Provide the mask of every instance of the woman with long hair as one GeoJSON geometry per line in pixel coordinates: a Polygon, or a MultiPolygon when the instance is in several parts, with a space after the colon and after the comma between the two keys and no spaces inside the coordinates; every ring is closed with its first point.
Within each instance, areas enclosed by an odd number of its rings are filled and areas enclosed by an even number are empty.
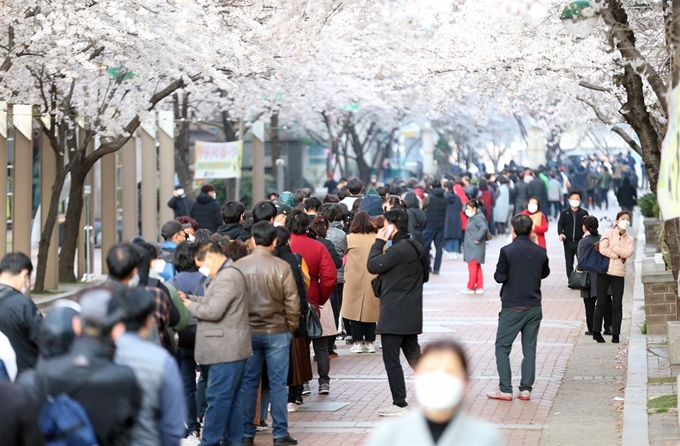
{"type": "Polygon", "coordinates": [[[368,273],[367,264],[370,250],[375,241],[377,229],[366,212],[360,211],[355,217],[350,229],[350,233],[347,238],[348,246],[345,285],[341,312],[344,318],[349,319],[352,332],[353,345],[350,349],[350,353],[375,353],[374,341],[376,337],[375,333],[379,312],[379,299],[375,296],[371,282],[376,276],[368,273]]]}

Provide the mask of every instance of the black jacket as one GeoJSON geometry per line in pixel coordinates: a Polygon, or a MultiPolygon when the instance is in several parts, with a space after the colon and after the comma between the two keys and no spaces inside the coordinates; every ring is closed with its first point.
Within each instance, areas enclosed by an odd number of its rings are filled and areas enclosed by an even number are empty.
{"type": "Polygon", "coordinates": [[[408,231],[422,246],[424,243],[423,237],[422,233],[427,223],[427,215],[420,207],[418,198],[413,192],[409,192],[404,197],[404,201],[407,207],[408,221],[408,231]]]}
{"type": "Polygon", "coordinates": [[[319,241],[326,247],[330,254],[334,262],[336,269],[340,268],[343,264],[343,260],[338,253],[333,242],[325,238],[317,237],[315,240],[319,241]]]}
{"type": "Polygon", "coordinates": [[[502,308],[530,307],[541,306],[542,295],[541,290],[541,281],[550,274],[549,262],[546,250],[535,243],[527,236],[518,236],[512,242],[501,249],[498,262],[494,276],[495,281],[502,284],[501,291],[502,308]]]}
{"type": "Polygon", "coordinates": [[[305,288],[304,279],[302,275],[300,263],[301,255],[300,257],[292,252],[290,246],[280,246],[276,248],[275,255],[289,264],[292,270],[298,292],[298,295],[300,299],[300,306],[301,314],[305,313],[308,307],[306,290],[305,288]]]}
{"type": "Polygon", "coordinates": [[[423,293],[424,271],[429,268],[422,246],[418,243],[407,233],[397,232],[392,239],[392,246],[383,253],[386,242],[377,238],[371,249],[367,265],[368,272],[372,274],[378,274],[381,282],[380,297],[380,312],[376,332],[380,334],[388,334],[409,335],[422,333],[423,315],[423,293]]]}
{"type": "Polygon", "coordinates": [[[445,227],[445,223],[447,206],[447,200],[444,195],[444,190],[441,188],[434,188],[429,193],[430,202],[425,210],[427,221],[425,229],[432,230],[443,231],[445,227]]]}
{"type": "Polygon", "coordinates": [[[583,217],[589,215],[588,211],[580,207],[575,213],[570,207],[560,213],[557,227],[558,235],[564,234],[567,238],[567,240],[577,242],[582,239],[584,234],[583,227],[583,217]]]}
{"type": "Polygon", "coordinates": [[[29,369],[34,368],[37,362],[39,350],[39,330],[42,319],[42,315],[32,300],[18,291],[8,286],[0,285],[0,331],[7,336],[16,354],[17,366],[19,372],[29,369]]]}
{"type": "Polygon", "coordinates": [[[95,338],[81,337],[76,339],[69,354],[45,360],[40,362],[32,379],[22,379],[22,384],[33,387],[32,391],[40,408],[50,395],[54,396],[65,393],[82,405],[92,424],[101,446],[123,446],[131,443],[130,435],[141,405],[142,393],[133,370],[127,366],[114,364],[115,345],[112,340],[103,341],[95,338]]]}
{"type": "Polygon", "coordinates": [[[251,236],[250,231],[238,223],[225,223],[218,227],[217,231],[219,234],[228,236],[234,240],[239,240],[243,242],[247,241],[251,236]]]}
{"type": "Polygon", "coordinates": [[[202,193],[197,197],[197,201],[193,205],[190,212],[190,217],[196,220],[198,224],[198,229],[207,229],[214,233],[222,223],[221,210],[221,206],[216,200],[206,193],[202,193]]]}
{"type": "Polygon", "coordinates": [[[637,192],[635,188],[631,183],[630,178],[624,178],[623,183],[618,189],[616,193],[617,198],[620,207],[625,208],[632,209],[637,203],[637,192]]]}
{"type": "Polygon", "coordinates": [[[516,194],[515,199],[515,213],[519,213],[523,211],[527,208],[527,203],[530,197],[529,194],[529,184],[520,179],[515,185],[516,194]]]}
{"type": "Polygon", "coordinates": [[[182,216],[188,216],[190,213],[194,203],[190,198],[186,196],[178,197],[173,196],[166,205],[174,210],[174,217],[175,219],[182,216]]]}
{"type": "Polygon", "coordinates": [[[2,446],[41,446],[44,444],[42,435],[38,425],[38,411],[36,406],[24,388],[17,384],[11,383],[7,381],[0,381],[0,411],[3,415],[0,418],[0,435],[2,446]]]}
{"type": "Polygon", "coordinates": [[[548,212],[549,208],[549,204],[546,184],[540,177],[536,177],[528,184],[528,188],[529,198],[534,197],[538,197],[540,205],[544,212],[548,212]]]}

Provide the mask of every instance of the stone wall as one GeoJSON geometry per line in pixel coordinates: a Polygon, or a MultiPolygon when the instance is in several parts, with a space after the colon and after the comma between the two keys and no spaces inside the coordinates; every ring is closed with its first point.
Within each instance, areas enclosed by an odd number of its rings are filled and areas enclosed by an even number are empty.
{"type": "Polygon", "coordinates": [[[652,335],[667,335],[667,321],[678,321],[677,294],[677,286],[673,279],[672,273],[664,271],[663,260],[659,267],[658,259],[652,258],[644,258],[642,266],[642,282],[644,287],[645,299],[645,308],[647,327],[647,334],[652,335]]]}

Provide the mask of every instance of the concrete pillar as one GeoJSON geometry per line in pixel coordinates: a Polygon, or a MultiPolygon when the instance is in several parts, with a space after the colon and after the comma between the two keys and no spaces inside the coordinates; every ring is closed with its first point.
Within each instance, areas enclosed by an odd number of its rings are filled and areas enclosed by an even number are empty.
{"type": "Polygon", "coordinates": [[[253,138],[252,143],[253,156],[252,179],[252,188],[253,204],[254,204],[265,199],[265,147],[264,126],[264,122],[256,122],[253,126],[252,134],[253,138]]]}
{"type": "Polygon", "coordinates": [[[12,216],[12,249],[16,252],[22,252],[30,256],[31,250],[32,207],[33,199],[33,152],[32,129],[32,118],[33,108],[29,105],[13,105],[14,138],[14,153],[12,216]]]}
{"type": "Polygon", "coordinates": [[[141,151],[142,187],[141,191],[142,211],[142,230],[141,235],[148,240],[156,240],[159,226],[158,221],[158,214],[156,170],[156,152],[155,129],[144,126],[140,132],[141,144],[141,151]]]}
{"type": "Polygon", "coordinates": [[[434,162],[434,141],[433,132],[431,128],[426,128],[422,130],[423,163],[423,173],[434,177],[436,173],[434,162]]]}
{"type": "Polygon", "coordinates": [[[136,147],[134,138],[130,138],[121,149],[122,182],[121,189],[122,211],[122,241],[128,242],[138,234],[138,202],[137,198],[138,194],[136,168],[136,147]]]}
{"type": "Polygon", "coordinates": [[[529,167],[536,170],[540,165],[545,165],[546,161],[546,145],[545,136],[543,130],[537,127],[531,127],[528,131],[528,137],[529,141],[528,145],[529,167]]]}
{"type": "Polygon", "coordinates": [[[158,152],[160,176],[159,188],[160,192],[160,202],[159,221],[160,225],[174,218],[173,210],[167,206],[167,200],[169,200],[174,189],[175,162],[174,159],[174,116],[172,111],[158,111],[158,133],[159,147],[158,152]]]}
{"type": "Polygon", "coordinates": [[[102,273],[107,275],[108,271],[106,263],[106,257],[111,247],[116,244],[118,240],[117,233],[116,171],[116,153],[103,156],[100,161],[100,175],[101,183],[100,196],[101,208],[101,243],[102,265],[102,273]]]}
{"type": "MultiPolygon", "coordinates": [[[[5,102],[0,102],[0,185],[7,185],[8,136],[7,111],[8,104],[5,102]]],[[[0,196],[0,258],[6,254],[7,250],[7,225],[8,207],[7,194],[3,192],[0,196]]]]}
{"type": "MultiPolygon", "coordinates": [[[[40,181],[41,229],[44,228],[47,217],[51,199],[52,187],[56,178],[55,166],[56,164],[56,157],[54,152],[46,135],[41,132],[40,149],[40,181]]],[[[51,290],[55,290],[59,288],[58,267],[58,228],[59,224],[58,220],[53,229],[49,248],[47,256],[47,264],[45,274],[45,288],[51,290]]]]}
{"type": "MultiPolygon", "coordinates": [[[[83,278],[87,271],[85,260],[85,238],[84,229],[87,223],[86,214],[87,204],[85,201],[83,208],[79,228],[77,259],[77,277],[83,278]]],[[[100,201],[95,199],[96,190],[95,185],[95,172],[96,168],[92,168],[88,175],[86,182],[86,187],[90,184],[90,195],[86,194],[84,200],[89,200],[90,218],[90,223],[94,228],[95,216],[95,204],[100,201]]],[[[86,133],[85,128],[81,124],[78,134],[78,145],[80,148],[85,141],[86,133]]],[[[90,154],[94,149],[94,137],[89,143],[85,153],[90,154]]]]}

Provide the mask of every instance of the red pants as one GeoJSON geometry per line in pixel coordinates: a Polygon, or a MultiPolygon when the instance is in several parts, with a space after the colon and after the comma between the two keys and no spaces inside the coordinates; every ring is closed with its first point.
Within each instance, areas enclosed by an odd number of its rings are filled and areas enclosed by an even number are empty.
{"type": "Polygon", "coordinates": [[[469,290],[483,289],[483,276],[482,265],[477,261],[473,259],[468,263],[469,275],[469,279],[467,287],[469,290]]]}

